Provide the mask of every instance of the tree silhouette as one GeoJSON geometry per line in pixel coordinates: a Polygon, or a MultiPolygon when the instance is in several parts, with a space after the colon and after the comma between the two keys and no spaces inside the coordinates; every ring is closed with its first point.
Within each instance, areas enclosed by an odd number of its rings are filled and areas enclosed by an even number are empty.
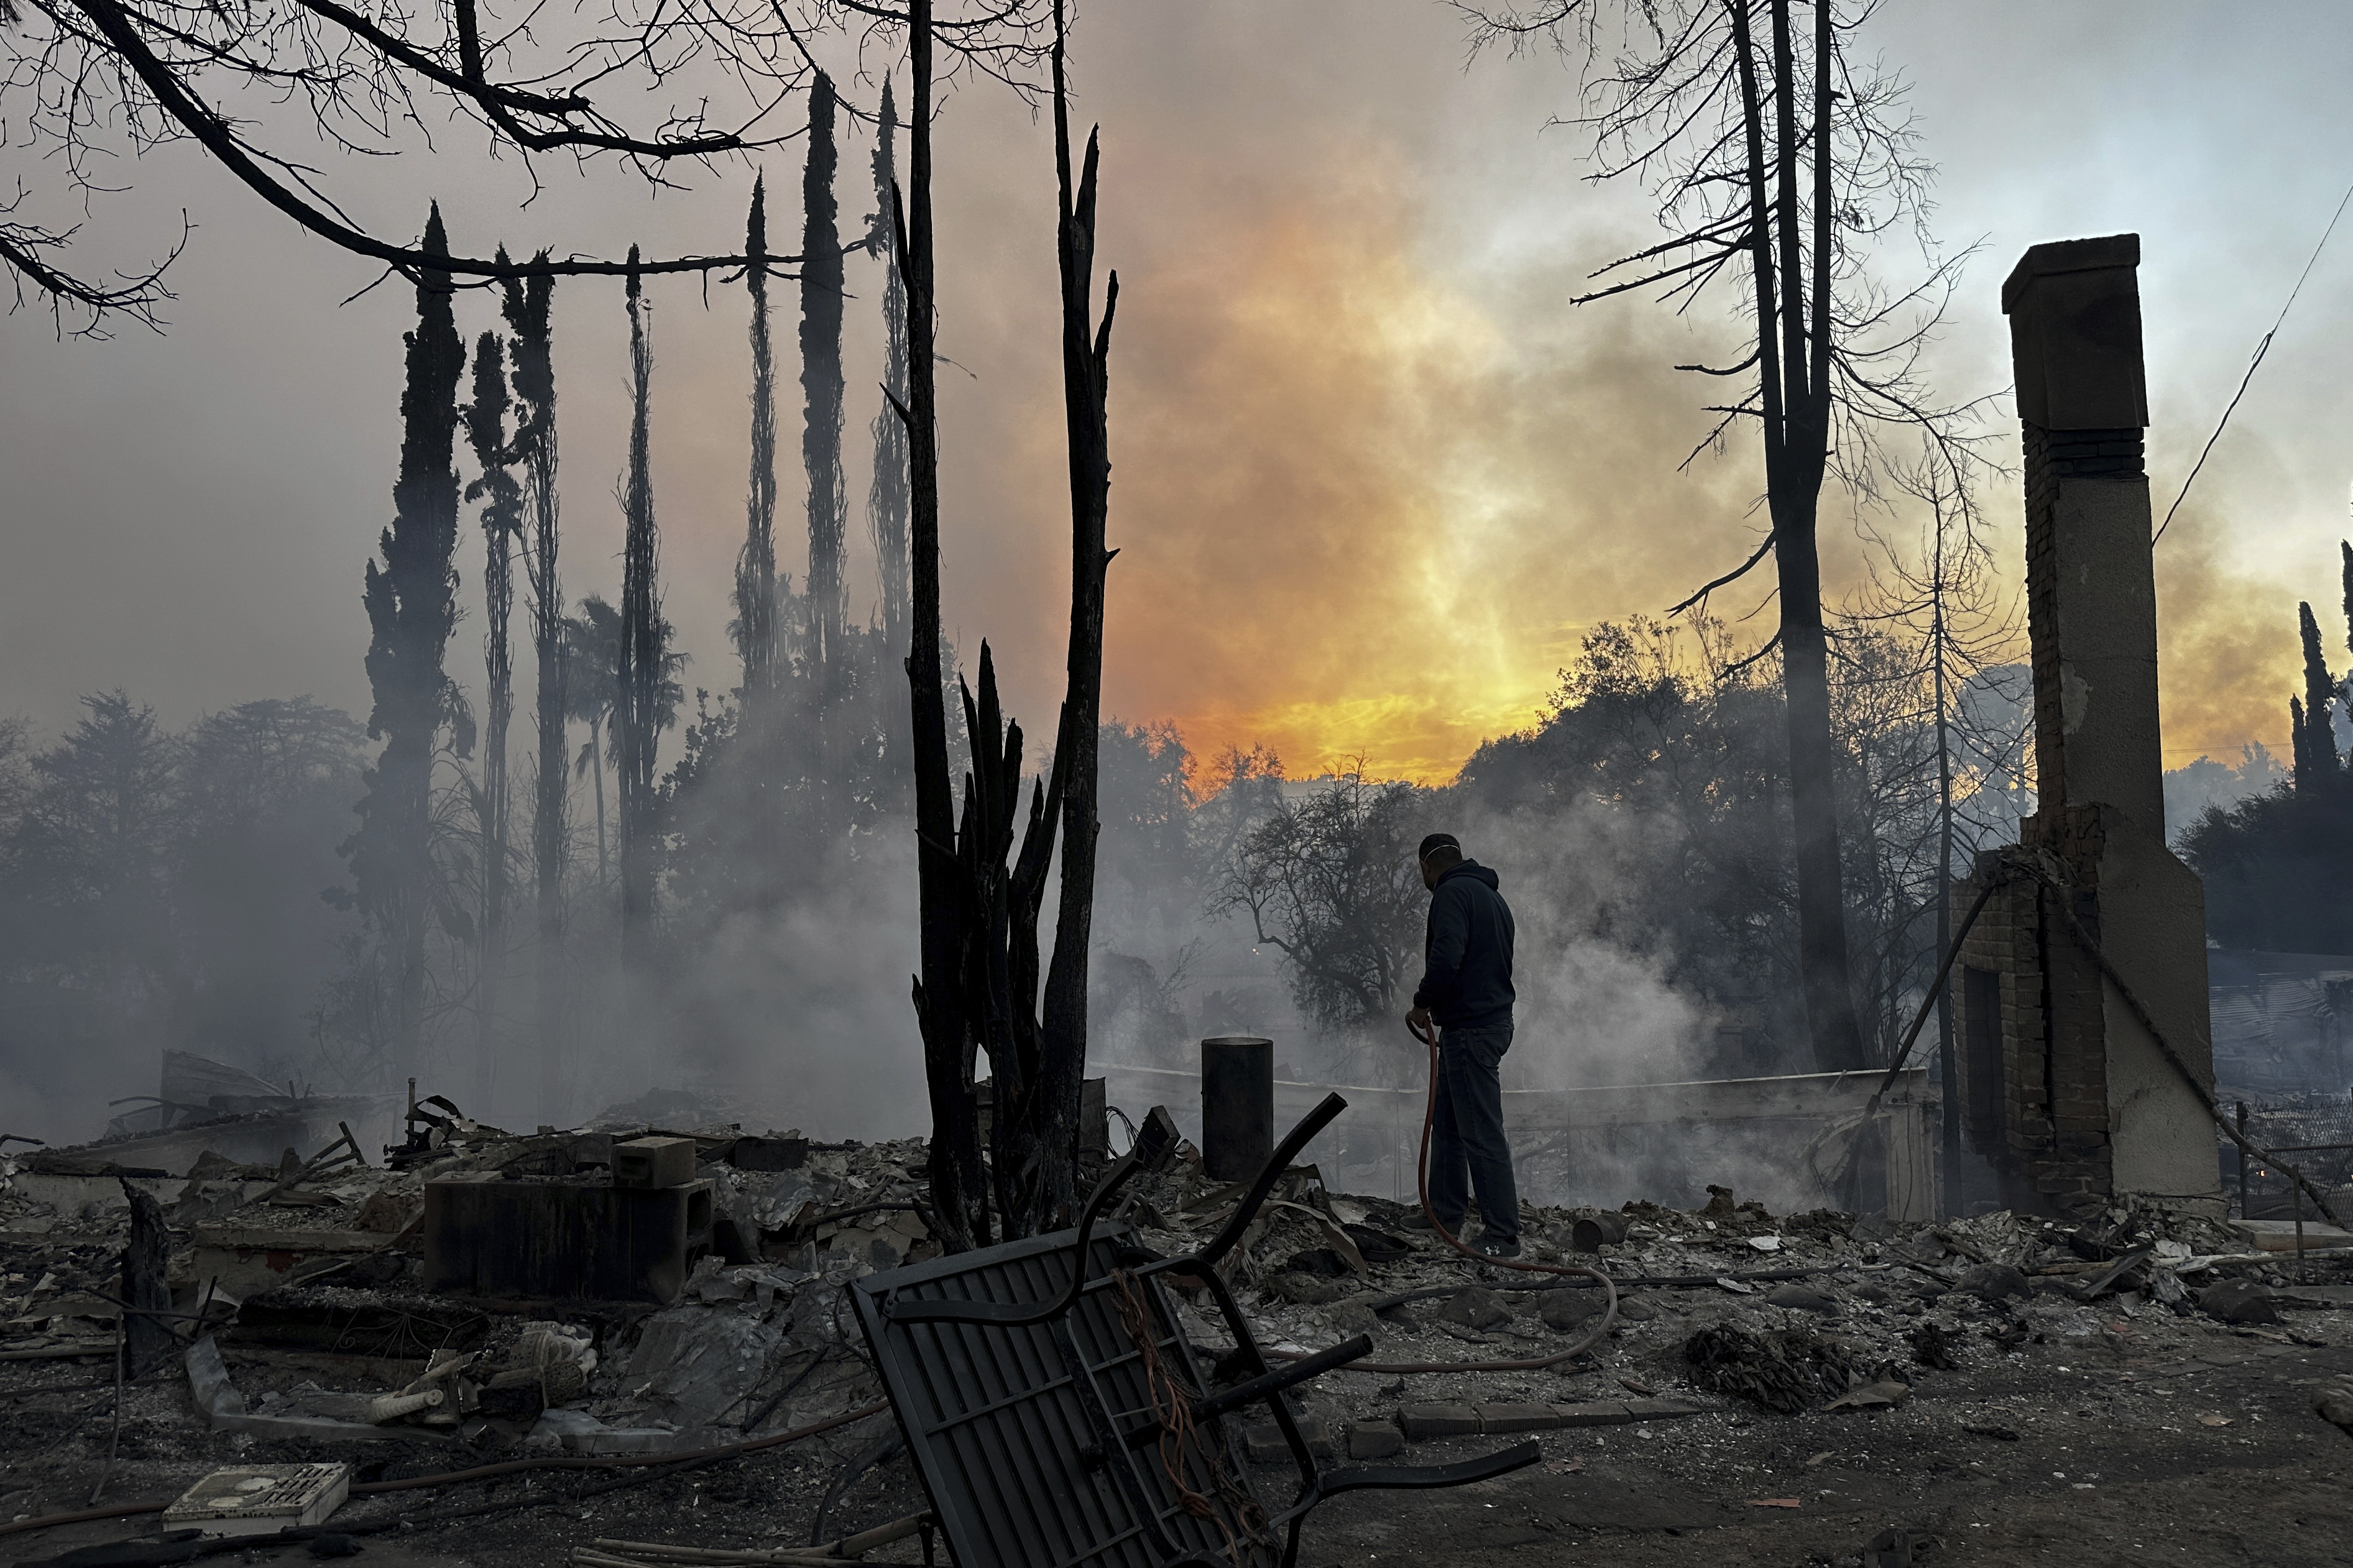
{"type": "MultiPolygon", "coordinates": [[[[406,381],[401,402],[404,431],[393,524],[380,536],[381,561],[366,566],[364,600],[372,633],[365,661],[374,700],[367,733],[385,747],[366,776],[359,830],[346,846],[361,908],[385,946],[390,977],[391,1070],[397,1077],[416,1065],[427,985],[425,940],[438,879],[432,858],[431,786],[438,734],[452,712],[453,689],[442,662],[456,618],[454,555],[459,491],[452,458],[458,422],[456,393],[464,360],[448,278],[427,271],[417,288],[418,324],[407,336],[406,381]]],[[[438,205],[426,225],[426,252],[436,255],[446,247],[438,205]]]]}

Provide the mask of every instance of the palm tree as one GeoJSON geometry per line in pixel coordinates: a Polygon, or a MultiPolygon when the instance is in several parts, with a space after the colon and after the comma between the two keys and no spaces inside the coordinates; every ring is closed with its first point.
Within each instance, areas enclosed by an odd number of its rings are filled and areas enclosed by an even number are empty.
{"type": "Polygon", "coordinates": [[[617,669],[620,647],[619,613],[601,596],[591,595],[583,599],[578,614],[563,618],[565,672],[565,707],[567,720],[586,723],[589,733],[576,758],[574,770],[575,778],[585,773],[593,778],[600,888],[609,876],[605,795],[600,748],[610,753],[617,744],[611,730],[617,702],[617,669]]]}
{"type": "MultiPolygon", "coordinates": [[[[581,601],[578,614],[564,617],[563,627],[566,676],[565,706],[567,720],[586,724],[589,732],[575,761],[575,778],[586,774],[593,779],[601,888],[610,877],[603,773],[607,765],[618,767],[617,710],[622,630],[620,611],[598,595],[589,594],[581,601]]],[[[664,677],[658,698],[658,728],[670,729],[683,700],[682,687],[675,677],[688,660],[685,654],[669,651],[673,642],[673,627],[665,618],[658,626],[664,677]]]]}

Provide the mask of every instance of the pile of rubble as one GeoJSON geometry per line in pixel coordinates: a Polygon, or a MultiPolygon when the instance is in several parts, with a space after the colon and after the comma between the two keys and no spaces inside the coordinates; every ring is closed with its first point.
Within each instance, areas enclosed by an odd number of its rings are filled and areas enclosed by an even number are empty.
{"type": "MultiPolygon", "coordinates": [[[[140,1202],[150,1199],[168,1227],[170,1312],[177,1354],[132,1387],[142,1471],[182,1486],[225,1457],[219,1440],[252,1441],[290,1461],[347,1457],[394,1443],[427,1472],[520,1457],[703,1455],[873,1411],[882,1398],[841,1286],[930,1256],[924,1143],[833,1143],[707,1121],[659,1127],[610,1115],[579,1130],[506,1133],[437,1098],[417,1105],[386,1163],[369,1162],[347,1131],[311,1154],[252,1164],[203,1151],[179,1173],[100,1173],[87,1149],[0,1160],[0,1396],[15,1405],[19,1445],[106,1418],[107,1389],[137,1285],[122,1268],[140,1202]],[[628,1286],[586,1292],[549,1215],[610,1226],[597,1278],[628,1286]],[[465,1234],[494,1199],[531,1223],[512,1233],[465,1234]]],[[[1616,1283],[1615,1318],[1583,1353],[1565,1353],[1600,1327],[1609,1297],[1591,1279],[1507,1270],[1461,1257],[1394,1202],[1328,1191],[1314,1165],[1286,1172],[1225,1268],[1262,1346],[1299,1354],[1366,1332],[1374,1352],[1298,1396],[1310,1442],[1324,1452],[1379,1458],[1421,1440],[1588,1426],[1646,1425],[1712,1410],[1873,1412],[1903,1405],[1921,1380],[2044,1344],[2124,1358],[2229,1323],[2253,1334],[2297,1337],[2302,1311],[2353,1303],[2318,1226],[2304,1257],[2282,1251],[2278,1227],[2233,1226],[2179,1208],[2128,1204],[2078,1224],[1999,1214],[1895,1230],[1827,1210],[1778,1217],[1720,1187],[1696,1213],[1631,1202],[1620,1210],[1525,1208],[1526,1260],[1604,1269],[1616,1283]]],[[[1237,1212],[1242,1186],[1208,1178],[1189,1146],[1168,1169],[1136,1180],[1113,1217],[1162,1256],[1196,1251],[1237,1212]]],[[[8,1511],[31,1518],[66,1510],[89,1483],[20,1450],[4,1472],[29,1481],[8,1511]]],[[[1211,1362],[1234,1348],[1205,1298],[1173,1278],[1187,1333],[1211,1362]]],[[[1271,1428],[1243,1436],[1250,1458],[1287,1460],[1271,1428]]]]}

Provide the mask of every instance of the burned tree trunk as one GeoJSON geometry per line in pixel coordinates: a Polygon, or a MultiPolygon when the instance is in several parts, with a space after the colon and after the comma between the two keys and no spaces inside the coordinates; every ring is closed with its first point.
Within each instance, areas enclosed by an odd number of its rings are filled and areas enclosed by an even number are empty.
{"type": "Polygon", "coordinates": [[[774,527],[776,494],[774,370],[768,305],[764,180],[756,180],[747,223],[745,280],[751,306],[749,333],[753,374],[746,539],[739,558],[735,583],[736,636],[743,673],[743,704],[748,727],[753,708],[765,705],[773,692],[777,663],[776,580],[774,527]]]}
{"type": "Polygon", "coordinates": [[[2301,704],[2291,699],[2293,778],[2296,789],[2319,788],[2324,780],[2340,771],[2341,762],[2334,731],[2333,719],[2337,684],[2327,666],[2321,638],[2309,603],[2298,603],[2299,630],[2303,658],[2304,696],[2301,704]]]}
{"type": "MultiPolygon", "coordinates": [[[[876,559],[880,618],[886,646],[898,647],[906,637],[909,610],[909,542],[908,445],[905,426],[892,407],[878,410],[872,427],[874,447],[869,500],[869,527],[876,559]]],[[[883,386],[888,400],[902,404],[908,396],[909,355],[904,282],[892,220],[896,175],[894,138],[897,123],[891,83],[885,80],[872,161],[877,209],[870,229],[869,249],[884,259],[883,314],[886,329],[883,386]]]]}
{"type": "Polygon", "coordinates": [[[931,121],[933,35],[931,0],[909,0],[910,53],[913,107],[910,119],[909,180],[903,201],[894,202],[909,350],[908,396],[899,409],[909,442],[911,635],[905,667],[910,687],[918,860],[921,973],[913,986],[934,1129],[928,1166],[934,1216],[943,1245],[951,1252],[987,1244],[990,1236],[972,1090],[977,1040],[969,1026],[964,977],[967,889],[955,850],[956,832],[941,670],[940,544],[934,339],[931,121]]]}
{"type": "Polygon", "coordinates": [[[172,1240],[158,1200],[126,1179],[118,1179],[130,1205],[130,1226],[121,1266],[124,1327],[124,1374],[133,1380],[171,1360],[177,1346],[168,1316],[174,1308],[167,1276],[172,1240]]]}
{"type": "Polygon", "coordinates": [[[486,721],[478,816],[481,860],[478,940],[476,1106],[488,1107],[494,1073],[498,1007],[505,969],[509,805],[508,742],[513,703],[510,630],[514,595],[513,549],[521,523],[521,491],[511,468],[517,452],[507,441],[506,422],[510,402],[503,352],[496,333],[481,333],[475,355],[473,397],[464,415],[470,443],[481,472],[465,492],[469,500],[487,500],[480,516],[486,547],[483,588],[485,607],[486,721]]]}
{"type": "Polygon", "coordinates": [[[1050,1227],[1054,1170],[1062,1158],[1045,1092],[1048,1078],[1047,1047],[1037,1012],[1040,960],[1038,929],[1047,871],[1052,858],[1064,765],[1060,756],[1035,790],[1017,855],[1008,869],[1021,779],[1022,732],[1001,714],[991,652],[982,644],[979,700],[962,692],[974,760],[957,845],[967,894],[964,994],[971,1012],[968,1026],[987,1054],[992,1071],[991,1173],[1001,1239],[1018,1239],[1050,1227]]]}
{"type": "MultiPolygon", "coordinates": [[[[367,733],[385,743],[358,808],[362,826],[346,846],[361,906],[384,941],[392,979],[390,1071],[396,1077],[417,1062],[426,995],[426,938],[437,876],[432,858],[430,795],[436,736],[449,709],[443,656],[456,619],[454,552],[459,490],[453,458],[458,414],[456,393],[464,361],[448,275],[427,272],[417,285],[418,325],[407,337],[406,379],[402,399],[404,430],[394,523],[380,536],[381,563],[368,563],[363,596],[372,632],[365,665],[374,696],[367,733]]],[[[448,242],[436,205],[422,240],[427,254],[446,254],[448,242]]]]}
{"type": "Polygon", "coordinates": [[[1017,855],[1013,832],[1020,783],[1020,731],[1000,713],[992,656],[983,645],[978,697],[963,692],[974,760],[960,826],[950,822],[953,805],[939,668],[939,511],[933,341],[934,257],[929,207],[932,16],[927,0],[912,0],[910,17],[915,98],[911,121],[911,201],[900,205],[900,249],[906,289],[911,396],[901,409],[912,447],[912,638],[908,665],[913,721],[923,970],[914,988],[934,1121],[930,1171],[942,1241],[953,1250],[990,1239],[971,1093],[977,1050],[987,1051],[993,1078],[992,1171],[1000,1236],[1029,1237],[1059,1223],[1074,1189],[1079,1094],[1085,1057],[1085,996],[1096,831],[1095,748],[1099,722],[1108,468],[1103,407],[1111,311],[1096,329],[1090,304],[1096,158],[1091,142],[1083,176],[1072,179],[1061,66],[1061,8],[1056,7],[1055,73],[1066,405],[1071,430],[1074,572],[1069,678],[1052,772],[1034,793],[1017,855]],[[1059,930],[1040,1019],[1039,918],[1057,832],[1067,827],[1059,930]]]}
{"type": "Polygon", "coordinates": [[[1054,765],[1062,777],[1060,887],[1054,951],[1043,996],[1043,1050],[1035,1114],[1049,1156],[1042,1190],[1034,1198],[1041,1226],[1073,1202],[1082,1089],[1087,1047],[1089,960],[1098,833],[1098,759],[1107,569],[1113,554],[1106,547],[1109,465],[1106,408],[1108,350],[1118,290],[1117,272],[1111,273],[1100,327],[1092,313],[1098,152],[1097,132],[1090,132],[1082,172],[1073,188],[1064,60],[1064,7],[1055,0],[1052,66],[1060,216],[1058,239],[1062,322],[1062,359],[1072,523],[1072,579],[1066,693],[1054,765]]]}
{"type": "Polygon", "coordinates": [[[802,446],[807,481],[808,649],[813,669],[823,672],[818,683],[821,705],[832,696],[831,672],[842,656],[845,500],[841,468],[844,383],[841,354],[844,274],[834,184],[838,165],[835,129],[837,101],[831,79],[819,70],[811,88],[807,158],[803,186],[805,224],[800,276],[801,317],[799,331],[805,409],[802,446]]]}
{"type": "Polygon", "coordinates": [[[626,970],[650,973],[659,803],[656,792],[656,746],[668,661],[659,602],[657,535],[649,458],[650,333],[640,279],[632,272],[626,287],[630,330],[633,402],[628,470],[622,489],[626,521],[617,704],[618,725],[622,963],[626,970]]]}
{"type": "Polygon", "coordinates": [[[1801,201],[1797,66],[1788,0],[1767,0],[1772,26],[1769,116],[1757,80],[1749,0],[1733,0],[1733,25],[1747,157],[1748,225],[1754,281],[1768,502],[1781,609],[1780,625],[1803,993],[1819,1070],[1861,1070],[1866,1060],[1851,980],[1835,787],[1836,745],[1832,735],[1818,541],[1818,509],[1831,441],[1831,265],[1836,244],[1831,139],[1834,46],[1829,5],[1818,5],[1810,122],[1812,191],[1801,201]],[[1769,117],[1776,142],[1768,154],[1763,134],[1769,117]]]}
{"type": "Polygon", "coordinates": [[[554,382],[552,363],[552,278],[506,279],[501,311],[512,335],[512,388],[518,405],[514,438],[529,523],[522,546],[535,663],[535,772],[533,786],[533,848],[540,1115],[562,1121],[565,980],[562,884],[565,858],[567,702],[562,588],[558,570],[560,544],[554,382]]]}
{"type": "Polygon", "coordinates": [[[778,622],[779,601],[774,530],[776,496],[775,376],[769,310],[764,179],[755,183],[747,225],[745,277],[750,304],[749,338],[753,370],[746,536],[735,573],[736,635],[743,673],[737,730],[733,743],[745,787],[749,820],[746,829],[757,901],[765,907],[780,897],[784,887],[784,770],[779,747],[786,722],[782,708],[784,658],[778,622]]]}
{"type": "Polygon", "coordinates": [[[841,462],[844,392],[842,349],[844,266],[838,228],[836,99],[831,79],[819,70],[811,84],[804,195],[799,339],[804,409],[803,451],[807,537],[806,653],[811,714],[807,737],[807,773],[818,845],[829,847],[846,832],[849,819],[850,749],[845,741],[845,700],[850,687],[844,607],[846,503],[841,462]]]}

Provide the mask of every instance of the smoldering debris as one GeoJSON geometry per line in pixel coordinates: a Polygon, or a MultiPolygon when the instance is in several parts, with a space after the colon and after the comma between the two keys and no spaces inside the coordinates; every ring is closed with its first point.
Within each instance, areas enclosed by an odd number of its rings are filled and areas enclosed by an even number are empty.
{"type": "MultiPolygon", "coordinates": [[[[704,1550],[803,1540],[827,1492],[837,1537],[914,1542],[924,1503],[903,1456],[862,1462],[890,1429],[846,1285],[930,1256],[924,1142],[835,1143],[792,1128],[754,1130],[665,1101],[670,1125],[610,1113],[575,1129],[510,1133],[429,1095],[385,1159],[330,1131],[291,1160],[246,1161],[199,1149],[180,1170],[100,1177],[109,1144],[0,1156],[1,1460],[17,1530],[85,1509],[121,1404],[121,1433],[106,1497],[156,1510],[226,1462],[353,1464],[353,1494],[323,1528],[364,1534],[491,1507],[512,1521],[501,1560],[586,1565],[673,1561],[641,1538],[668,1535],[704,1550]],[[671,1275],[646,1269],[628,1291],[485,1292],[431,1277],[435,1192],[699,1193],[708,1203],[671,1275]],[[137,1213],[125,1190],[153,1198],[167,1244],[163,1300],[135,1295],[123,1266],[137,1213]],[[691,1153],[666,1188],[616,1188],[615,1149],[643,1138],[681,1141],[691,1153]],[[486,1464],[622,1466],[541,1479],[524,1490],[463,1478],[486,1464]],[[115,1381],[115,1355],[141,1321],[169,1337],[160,1366],[115,1381]],[[593,1488],[633,1485],[628,1550],[594,1515],[593,1488]],[[695,1507],[704,1487],[735,1486],[744,1505],[721,1516],[695,1507]],[[657,1489],[681,1462],[698,1479],[657,1489]]],[[[1290,1169],[1221,1270],[1261,1345],[1304,1355],[1361,1332],[1374,1342],[1364,1370],[1326,1373],[1298,1394],[1303,1429],[1336,1453],[1448,1461],[1499,1433],[1590,1443],[1595,1433],[1687,1431],[1711,1453],[1741,1441],[1746,1421],[1929,1424],[1966,1444],[1976,1428],[2036,1433],[2016,1394],[2021,1372],[2200,1364],[2217,1337],[2338,1343],[2337,1308],[2353,1303],[2353,1248],[2268,1249],[2268,1233],[2137,1200],[2066,1222],[2007,1214],[1902,1226],[1824,1210],[1786,1215],[1719,1185],[1699,1209],[1526,1207],[1522,1242],[1534,1261],[1597,1263],[1619,1284],[1618,1314],[1588,1352],[1539,1371],[1488,1370],[1542,1363],[1599,1324],[1602,1290],[1471,1264],[1412,1225],[1408,1205],[1335,1189],[1315,1164],[1290,1169]]],[[[1189,1145],[1166,1172],[1137,1180],[1113,1217],[1135,1242],[1164,1257],[1197,1249],[1231,1218],[1241,1189],[1207,1177],[1189,1145]]],[[[1208,1365],[1234,1350],[1200,1281],[1173,1279],[1175,1313],[1208,1365]]],[[[1235,1434],[1242,1462],[1289,1456],[1269,1430],[1235,1434]]],[[[114,1540],[155,1522],[151,1510],[74,1529],[114,1540]]]]}

